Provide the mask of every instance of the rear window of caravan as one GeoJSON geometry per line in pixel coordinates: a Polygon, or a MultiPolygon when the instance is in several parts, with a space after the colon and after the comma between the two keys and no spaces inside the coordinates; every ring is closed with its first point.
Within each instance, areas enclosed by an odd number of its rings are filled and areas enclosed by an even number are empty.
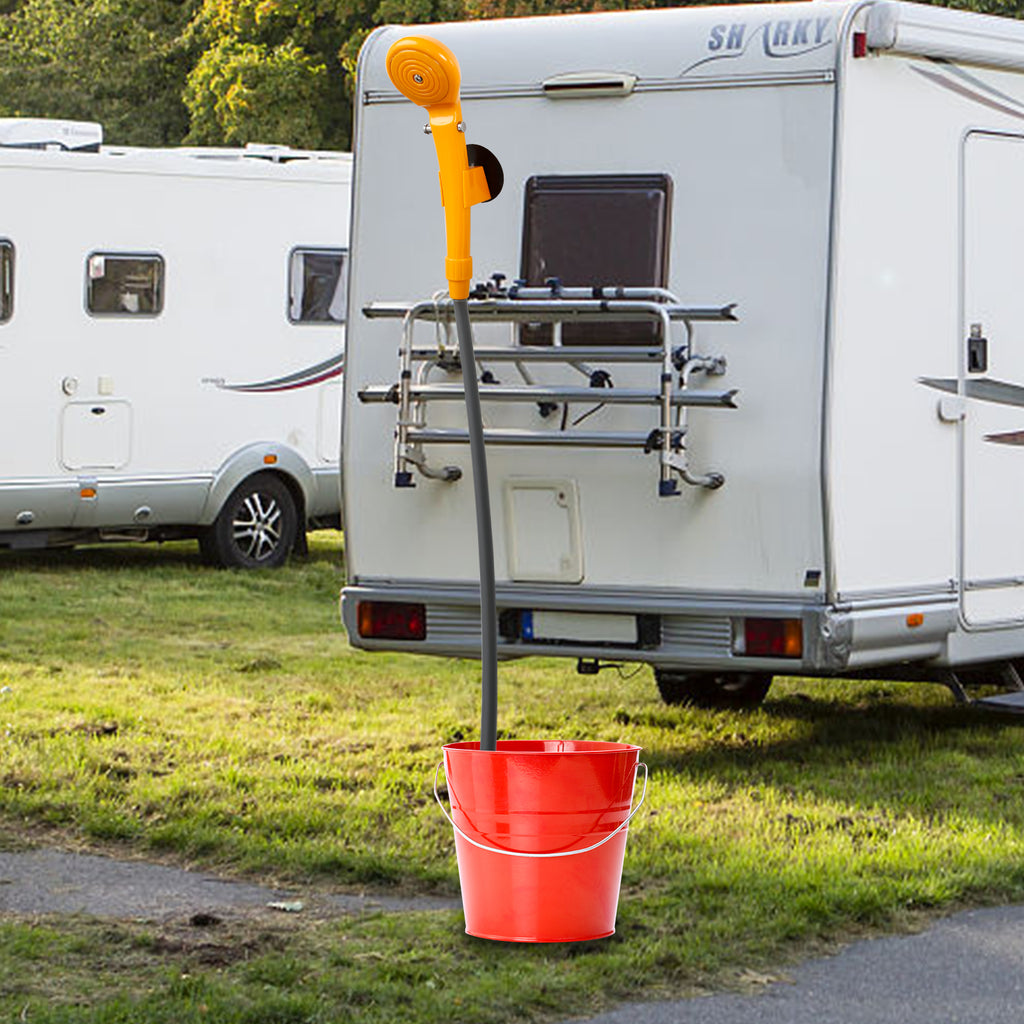
{"type": "Polygon", "coordinates": [[[9,321],[13,313],[14,263],[14,248],[13,243],[6,239],[0,239],[0,324],[9,321]]]}
{"type": "Polygon", "coordinates": [[[155,254],[119,254],[100,252],[90,254],[87,259],[86,306],[90,314],[106,316],[155,316],[163,310],[165,268],[163,258],[155,254]]]}
{"type": "Polygon", "coordinates": [[[347,251],[342,249],[308,248],[296,248],[290,253],[289,268],[289,320],[293,323],[344,323],[347,292],[347,251]]]}
{"type": "MultiPolygon", "coordinates": [[[[534,176],[526,183],[521,268],[521,276],[530,286],[539,286],[556,277],[564,287],[594,286],[661,287],[667,286],[671,192],[671,178],[665,174],[534,176]]],[[[611,323],[564,325],[562,344],[650,344],[661,336],[658,323],[611,323]]],[[[548,324],[524,325],[521,341],[526,344],[551,344],[553,328],[548,324]]]]}

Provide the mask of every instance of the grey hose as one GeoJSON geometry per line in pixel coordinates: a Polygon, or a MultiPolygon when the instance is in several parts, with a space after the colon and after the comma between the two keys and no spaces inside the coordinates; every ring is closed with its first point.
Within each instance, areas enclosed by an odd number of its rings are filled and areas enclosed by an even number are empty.
{"type": "Polygon", "coordinates": [[[471,324],[466,300],[453,300],[464,385],[475,501],[479,560],[481,624],[481,669],[482,673],[480,750],[496,751],[497,733],[497,621],[493,545],[485,448],[471,324]]]}

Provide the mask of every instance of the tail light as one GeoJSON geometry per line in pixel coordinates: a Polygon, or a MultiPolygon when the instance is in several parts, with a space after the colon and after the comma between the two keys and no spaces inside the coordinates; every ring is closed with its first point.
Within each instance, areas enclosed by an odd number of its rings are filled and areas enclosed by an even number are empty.
{"type": "Polygon", "coordinates": [[[800,658],[802,654],[802,621],[797,619],[748,618],[744,620],[743,635],[743,653],[749,656],[784,658],[800,658]]]}
{"type": "Polygon", "coordinates": [[[366,600],[357,603],[357,623],[358,633],[361,638],[417,641],[426,639],[426,612],[425,605],[417,603],[403,603],[366,600]]]}

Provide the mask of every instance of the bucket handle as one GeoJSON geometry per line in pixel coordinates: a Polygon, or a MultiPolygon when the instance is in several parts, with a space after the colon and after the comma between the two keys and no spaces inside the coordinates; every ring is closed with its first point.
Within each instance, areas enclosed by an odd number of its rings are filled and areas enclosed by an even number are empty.
{"type": "Polygon", "coordinates": [[[646,763],[638,761],[634,768],[634,787],[637,769],[644,768],[644,782],[640,801],[636,806],[617,828],[595,844],[582,849],[544,853],[535,853],[510,850],[480,843],[469,836],[455,823],[442,802],[438,790],[438,777],[443,765],[443,761],[436,766],[434,781],[434,796],[445,817],[459,835],[473,846],[486,851],[522,858],[552,858],[570,856],[587,853],[597,849],[605,844],[626,827],[641,808],[645,800],[649,772],[646,763]]]}

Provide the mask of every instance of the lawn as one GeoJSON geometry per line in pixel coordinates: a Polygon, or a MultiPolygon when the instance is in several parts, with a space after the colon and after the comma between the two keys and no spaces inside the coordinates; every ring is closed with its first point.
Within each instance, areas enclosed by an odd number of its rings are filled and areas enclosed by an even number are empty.
{"type": "MultiPolygon", "coordinates": [[[[774,974],[797,958],[855,935],[914,926],[946,908],[1024,898],[1024,735],[1016,722],[957,707],[942,688],[920,684],[778,680],[761,710],[726,714],[662,706],[648,670],[579,677],[570,661],[529,660],[500,667],[500,735],[517,738],[584,738],[638,743],[652,772],[648,803],[630,831],[616,936],[587,944],[509,945],[466,937],[459,912],[444,911],[307,919],[298,914],[273,925],[226,921],[214,937],[197,946],[184,924],[0,918],[0,1019],[83,1024],[228,1022],[439,1022],[558,1021],[624,1000],[688,993],[774,974]]],[[[32,842],[129,854],[221,871],[270,884],[452,896],[459,890],[451,832],[433,802],[432,782],[442,743],[478,735],[478,668],[469,662],[350,650],[336,615],[344,558],[337,534],[314,535],[310,557],[271,574],[206,569],[190,544],[0,555],[0,843],[32,842]]]]}

